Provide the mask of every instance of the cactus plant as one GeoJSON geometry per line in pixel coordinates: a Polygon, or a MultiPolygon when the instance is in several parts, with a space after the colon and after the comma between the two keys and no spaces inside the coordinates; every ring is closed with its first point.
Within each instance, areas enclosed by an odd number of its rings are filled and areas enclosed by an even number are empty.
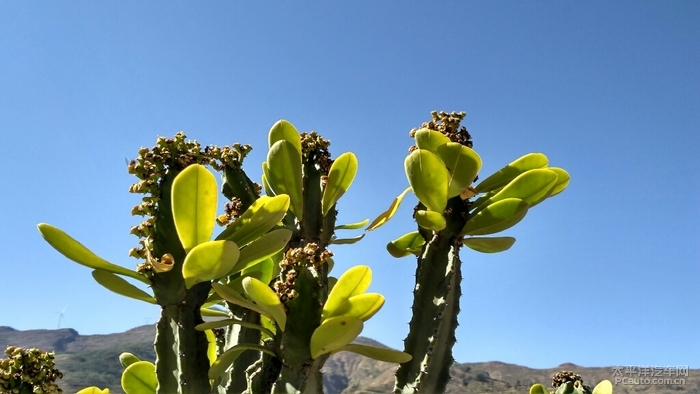
{"type": "Polygon", "coordinates": [[[460,248],[464,245],[479,252],[492,253],[508,250],[516,240],[511,237],[477,237],[492,234],[508,229],[523,219],[529,208],[560,192],[568,185],[569,175],[563,169],[546,167],[548,163],[544,154],[525,155],[473,187],[482,164],[481,157],[472,150],[471,136],[461,123],[466,113],[450,113],[432,111],[432,120],[411,131],[410,136],[416,140],[404,162],[409,187],[393,201],[389,209],[377,217],[366,230],[371,231],[381,226],[394,215],[408,191],[412,190],[419,200],[413,214],[419,228],[387,244],[387,251],[394,257],[417,256],[416,282],[414,293],[413,311],[409,333],[404,342],[406,352],[412,356],[412,360],[402,363],[396,373],[394,393],[440,393],[445,391],[449,378],[449,369],[453,362],[452,352],[459,309],[461,274],[460,248]]]}
{"type": "MultiPolygon", "coordinates": [[[[552,383],[554,390],[554,394],[613,394],[613,388],[610,380],[602,380],[592,391],[589,386],[585,385],[581,376],[570,371],[562,371],[557,373],[553,376],[552,383]]],[[[551,394],[550,391],[540,384],[535,384],[530,389],[530,394],[551,394]]]]}
{"type": "MultiPolygon", "coordinates": [[[[129,164],[129,171],[140,179],[129,191],[146,195],[131,213],[148,217],[130,232],[142,239],[128,254],[144,260],[134,271],[106,261],[54,226],[42,223],[38,227],[45,240],[67,258],[93,269],[93,278],[105,288],[121,295],[161,306],[161,316],[156,326],[156,364],[123,353],[119,358],[124,368],[121,385],[126,393],[190,394],[213,393],[322,393],[321,366],[333,352],[350,351],[384,361],[407,362],[409,354],[351,343],[362,331],[363,323],[383,306],[384,296],[365,292],[371,280],[371,270],[365,266],[354,267],[337,279],[329,276],[333,254],[328,245],[356,243],[363,236],[338,240],[334,230],[359,229],[369,221],[336,226],[336,203],[349,188],[357,171],[358,161],[350,151],[332,160],[328,151],[330,143],[315,132],[299,134],[292,124],[283,120],[274,124],[268,134],[269,148],[261,186],[251,181],[241,166],[251,147],[235,144],[231,147],[202,147],[180,133],[173,139],[159,138],[156,147],[140,149],[138,158],[129,164]],[[205,164],[222,173],[222,193],[228,200],[223,214],[217,216],[217,181],[205,164]],[[139,280],[153,289],[151,295],[121,277],[139,280]],[[204,323],[202,315],[216,316],[223,320],[204,323]],[[216,223],[226,227],[212,240],[216,223]]],[[[84,392],[104,392],[96,387],[88,387],[84,392]]]]}

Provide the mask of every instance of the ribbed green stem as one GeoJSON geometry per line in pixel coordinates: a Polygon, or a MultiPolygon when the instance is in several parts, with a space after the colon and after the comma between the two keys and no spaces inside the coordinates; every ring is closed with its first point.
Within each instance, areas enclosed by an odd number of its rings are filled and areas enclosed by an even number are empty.
{"type": "MultiPolygon", "coordinates": [[[[171,305],[163,308],[158,322],[155,346],[156,354],[156,373],[159,383],[157,394],[203,394],[211,391],[207,375],[209,364],[207,353],[208,341],[204,332],[196,331],[193,327],[203,322],[199,310],[201,303],[198,305],[185,303],[181,305],[171,305]]],[[[203,291],[205,287],[196,290],[203,291]]]]}
{"type": "Polygon", "coordinates": [[[446,211],[447,227],[433,237],[430,232],[421,229],[421,233],[427,241],[418,260],[416,275],[416,286],[414,292],[413,314],[410,324],[410,330],[405,342],[405,351],[413,356],[411,361],[401,364],[396,373],[394,393],[415,393],[438,394],[444,392],[449,378],[449,369],[453,362],[452,349],[455,342],[455,333],[459,308],[461,273],[459,250],[461,243],[458,235],[465,222],[463,213],[467,207],[459,197],[450,200],[446,211]]]}
{"type": "MultiPolygon", "coordinates": [[[[261,356],[260,352],[252,350],[246,350],[234,361],[233,368],[230,375],[230,379],[226,388],[226,393],[231,394],[238,394],[246,390],[248,386],[246,371],[249,367],[257,362],[261,356]]],[[[229,348],[237,344],[247,343],[250,344],[259,344],[261,339],[261,335],[260,331],[254,329],[246,328],[236,324],[229,327],[233,338],[229,342],[229,348]]],[[[256,324],[260,324],[260,314],[232,304],[228,304],[230,311],[241,320],[256,324]]]]}
{"type": "Polygon", "coordinates": [[[177,234],[172,216],[171,203],[171,192],[172,182],[179,172],[170,170],[160,184],[161,192],[153,235],[153,256],[160,259],[166,252],[174,258],[174,266],[170,271],[154,274],[152,287],[157,303],[162,306],[161,316],[157,324],[157,331],[155,344],[156,360],[156,373],[159,383],[157,394],[201,394],[211,391],[208,379],[209,361],[207,357],[208,342],[205,333],[193,329],[198,324],[203,323],[200,309],[207,297],[212,285],[208,282],[197,284],[187,291],[182,274],[182,266],[186,255],[177,234]]]}

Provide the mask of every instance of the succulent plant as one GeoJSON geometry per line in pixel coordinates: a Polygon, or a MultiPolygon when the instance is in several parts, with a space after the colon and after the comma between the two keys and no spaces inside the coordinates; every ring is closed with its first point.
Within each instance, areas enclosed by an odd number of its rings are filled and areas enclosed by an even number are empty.
{"type": "Polygon", "coordinates": [[[373,230],[381,226],[393,216],[407,193],[412,190],[419,201],[413,213],[418,228],[387,244],[387,251],[396,258],[417,255],[416,285],[414,292],[413,312],[409,333],[404,342],[406,351],[413,359],[401,364],[396,374],[394,393],[440,393],[445,391],[449,378],[449,369],[453,362],[452,347],[456,341],[455,336],[461,291],[461,263],[459,252],[463,245],[482,253],[493,253],[508,250],[515,242],[514,237],[482,237],[506,230],[522,220],[530,208],[561,192],[569,184],[569,175],[563,169],[547,167],[549,161],[543,154],[535,153],[522,156],[473,187],[482,165],[482,159],[472,148],[471,134],[460,124],[466,113],[451,113],[432,111],[432,121],[424,123],[420,129],[411,130],[410,136],[416,140],[404,162],[409,187],[394,200],[388,210],[378,216],[366,230],[373,230]]]}
{"type": "MultiPolygon", "coordinates": [[[[261,186],[251,181],[241,166],[250,146],[237,144],[222,148],[210,146],[203,149],[196,141],[186,141],[182,132],[171,139],[159,138],[153,149],[142,148],[137,159],[129,163],[129,171],[140,179],[129,191],[146,195],[131,213],[147,217],[130,231],[141,239],[128,255],[144,260],[134,271],[106,261],[54,226],[41,223],[38,228],[46,241],[69,259],[93,269],[93,278],[108,291],[161,306],[161,317],[156,326],[155,365],[126,352],[119,357],[123,366],[122,387],[127,394],[156,393],[161,394],[322,392],[321,366],[333,352],[350,351],[384,361],[404,362],[412,358],[403,352],[350,343],[362,332],[363,324],[383,306],[384,296],[365,292],[372,278],[368,266],[354,266],[338,279],[328,276],[333,264],[330,244],[353,244],[363,237],[338,239],[334,231],[359,229],[369,221],[336,226],[336,204],[354,181],[358,165],[355,155],[348,151],[332,161],[328,148],[331,143],[314,132],[300,134],[292,124],[283,120],[274,124],[268,134],[269,148],[261,186]],[[217,214],[218,184],[207,164],[223,174],[221,191],[227,200],[224,214],[217,214]],[[139,280],[151,288],[151,295],[121,277],[139,280]],[[217,321],[204,322],[203,315],[218,317],[217,321]],[[226,227],[214,237],[216,224],[226,227]]],[[[84,393],[103,393],[98,387],[88,387],[84,393]]]]}
{"type": "MultiPolygon", "coordinates": [[[[583,380],[581,376],[571,371],[562,371],[555,374],[552,380],[552,385],[554,389],[554,394],[613,394],[613,388],[610,380],[603,380],[593,389],[583,383],[583,380]]],[[[535,384],[530,389],[530,394],[552,394],[542,384],[535,384]]]]}
{"type": "Polygon", "coordinates": [[[55,384],[58,380],[63,378],[63,374],[59,370],[55,368],[54,359],[55,353],[48,353],[35,348],[27,349],[15,346],[8,346],[3,353],[8,357],[0,360],[0,393],[13,394],[58,394],[64,392],[55,384]]]}

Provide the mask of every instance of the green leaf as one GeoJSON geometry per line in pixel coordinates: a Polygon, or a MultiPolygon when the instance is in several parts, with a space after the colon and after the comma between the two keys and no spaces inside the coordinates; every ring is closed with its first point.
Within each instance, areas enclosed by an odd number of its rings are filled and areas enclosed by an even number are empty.
{"type": "Polygon", "coordinates": [[[330,276],[328,278],[328,290],[330,293],[337,283],[337,278],[330,276]]]}
{"type": "Polygon", "coordinates": [[[198,164],[192,164],[179,173],[173,181],[172,190],[172,213],[176,229],[184,249],[188,252],[197,245],[210,240],[213,233],[217,210],[217,196],[218,192],[215,176],[203,166],[198,164]]]}
{"type": "Polygon", "coordinates": [[[340,244],[353,244],[358,242],[367,234],[361,234],[361,235],[351,238],[345,238],[341,239],[337,238],[333,238],[330,242],[330,244],[335,244],[339,245],[340,244]]]}
{"type": "Polygon", "coordinates": [[[216,336],[212,330],[205,330],[205,334],[208,342],[207,349],[207,357],[209,360],[210,367],[214,363],[217,357],[217,340],[216,336]]]}
{"type": "Polygon", "coordinates": [[[247,300],[243,296],[232,289],[224,285],[214,282],[212,286],[217,293],[225,300],[233,304],[235,304],[251,310],[263,315],[270,317],[266,311],[254,303],[247,300]]]}
{"type": "Polygon", "coordinates": [[[322,320],[325,320],[327,316],[331,315],[338,307],[348,299],[353,296],[364,293],[371,283],[372,275],[371,269],[367,266],[360,265],[351,268],[341,275],[333,289],[329,294],[322,312],[322,320]]]}
{"type": "Polygon", "coordinates": [[[276,141],[284,140],[292,144],[297,150],[300,156],[302,152],[300,135],[295,126],[286,120],[279,120],[270,128],[268,135],[268,147],[271,148],[276,141]]]}
{"type": "Polygon", "coordinates": [[[518,176],[528,170],[542,168],[548,166],[548,159],[544,154],[538,153],[529,153],[517,159],[482,181],[474,188],[480,193],[484,193],[505,186],[518,176]]]}
{"type": "Polygon", "coordinates": [[[119,359],[121,365],[125,368],[132,364],[133,364],[142,360],[133,354],[128,352],[124,352],[120,354],[119,359]]]}
{"type": "Polygon", "coordinates": [[[326,263],[328,266],[327,274],[328,272],[329,274],[332,270],[335,264],[333,259],[329,257],[326,262],[326,263]]]}
{"type": "Polygon", "coordinates": [[[550,393],[543,385],[539,384],[534,384],[530,389],[529,394],[550,394],[550,393]]]}
{"type": "Polygon", "coordinates": [[[381,226],[389,220],[397,211],[404,197],[411,188],[412,187],[408,187],[397,197],[393,201],[389,209],[381,214],[369,225],[365,231],[371,231],[381,226]]]}
{"type": "Polygon", "coordinates": [[[98,269],[133,278],[149,285],[151,285],[150,279],[136,272],[114,264],[110,263],[96,255],[91,251],[77,241],[61,230],[55,227],[45,223],[40,223],[38,228],[43,238],[55,249],[69,259],[77,263],[93,269],[98,269]]]}
{"type": "Polygon", "coordinates": [[[266,196],[262,196],[255,201],[238,219],[223,231],[216,239],[219,240],[230,240],[242,247],[262,236],[279,223],[286,213],[290,205],[290,199],[288,195],[281,194],[273,197],[266,196]]]}
{"type": "Polygon", "coordinates": [[[292,235],[292,231],[288,229],[276,229],[251,242],[247,246],[240,250],[240,255],[237,262],[229,272],[224,276],[228,276],[255,265],[284,249],[290,240],[292,235]]]}
{"type": "Polygon", "coordinates": [[[570,180],[570,176],[567,171],[561,168],[555,167],[548,167],[547,169],[556,173],[558,177],[557,181],[549,197],[555,196],[563,191],[569,184],[570,180]]]}
{"type": "Polygon", "coordinates": [[[613,394],[613,387],[610,381],[606,379],[606,380],[601,381],[593,390],[593,394],[613,394]]]}
{"type": "Polygon", "coordinates": [[[155,394],[158,383],[156,377],[155,366],[153,363],[146,361],[139,361],[128,366],[124,371],[121,378],[121,383],[123,391],[127,394],[155,394]]]}
{"type": "Polygon", "coordinates": [[[154,297],[148,294],[142,290],[131,284],[122,278],[108,271],[97,269],[92,271],[93,278],[101,285],[107,289],[117,294],[127,297],[147,302],[155,305],[157,302],[154,297]]]}
{"type": "Polygon", "coordinates": [[[436,212],[442,213],[446,207],[448,192],[448,181],[449,175],[447,169],[444,164],[437,155],[429,151],[421,149],[416,149],[410,155],[406,157],[404,165],[408,181],[419,200],[429,209],[436,212]]]}
{"type": "MultiPolygon", "coordinates": [[[[279,269],[279,264],[275,262],[272,258],[268,258],[264,260],[241,271],[241,276],[249,276],[259,280],[265,283],[269,283],[273,278],[277,276],[279,269]]],[[[242,291],[242,279],[241,281],[241,293],[242,291]]]]}
{"type": "Polygon", "coordinates": [[[335,226],[334,230],[338,230],[342,229],[349,230],[355,229],[359,229],[363,227],[369,223],[369,219],[365,219],[364,221],[348,224],[346,224],[335,226]]]}
{"type": "Polygon", "coordinates": [[[435,153],[438,151],[439,147],[446,143],[450,143],[452,141],[447,137],[443,133],[425,128],[423,128],[416,131],[415,135],[416,145],[419,149],[423,149],[435,153]]]}
{"type": "Polygon", "coordinates": [[[110,394],[110,390],[106,387],[103,391],[97,387],[93,386],[81,390],[76,393],[77,394],[110,394]]]}
{"type": "Polygon", "coordinates": [[[475,210],[478,208],[483,204],[489,202],[490,197],[491,198],[499,192],[502,188],[500,188],[491,191],[482,195],[472,202],[472,203],[469,208],[470,212],[471,210],[475,210]]]}
{"type": "Polygon", "coordinates": [[[340,155],[333,163],[330,168],[325,189],[324,190],[322,200],[322,213],[324,217],[333,206],[350,187],[356,175],[358,168],[358,161],[355,155],[351,152],[347,152],[340,155]]]}
{"type": "Polygon", "coordinates": [[[278,194],[270,184],[269,181],[270,177],[269,172],[269,167],[267,163],[268,162],[263,162],[262,165],[263,171],[262,180],[262,184],[265,192],[267,196],[271,196],[269,197],[275,196],[278,194]]]}
{"type": "Polygon", "coordinates": [[[368,357],[379,361],[395,363],[404,363],[411,361],[412,357],[410,354],[392,349],[391,349],[351,343],[333,352],[336,353],[342,351],[348,351],[368,357]]]}
{"type": "Polygon", "coordinates": [[[438,232],[446,227],[446,220],[442,214],[437,212],[432,211],[418,210],[415,214],[415,219],[419,226],[424,228],[438,232]]]}
{"type": "Polygon", "coordinates": [[[182,270],[186,289],[192,288],[195,284],[223,277],[231,270],[238,259],[240,253],[238,247],[235,242],[229,241],[210,241],[195,246],[187,255],[183,264],[182,270]]]}
{"type": "Polygon", "coordinates": [[[221,317],[226,318],[230,317],[228,313],[218,310],[207,308],[200,308],[200,311],[202,316],[213,317],[221,317]]]}
{"type": "Polygon", "coordinates": [[[393,257],[398,258],[405,257],[420,251],[421,247],[425,243],[425,239],[420,235],[419,231],[413,231],[415,232],[408,233],[391,242],[387,246],[387,250],[393,257]]]}
{"type": "Polygon", "coordinates": [[[231,326],[232,325],[239,325],[243,327],[258,330],[265,333],[271,337],[274,337],[274,335],[271,331],[264,327],[260,325],[236,319],[223,319],[225,320],[212,321],[199,324],[195,326],[195,330],[202,331],[231,326]]]}
{"type": "Polygon", "coordinates": [[[509,228],[518,223],[524,217],[528,210],[528,204],[522,200],[515,198],[509,198],[501,200],[489,205],[475,215],[470,217],[459,235],[469,234],[467,235],[485,235],[499,232],[509,228]]]}
{"type": "Polygon", "coordinates": [[[379,311],[384,304],[385,299],[381,294],[375,293],[364,293],[353,296],[349,298],[341,304],[326,317],[324,321],[331,318],[343,316],[348,317],[352,317],[363,321],[366,321],[379,311]]]}
{"type": "Polygon", "coordinates": [[[235,361],[238,356],[246,350],[252,350],[266,353],[272,356],[276,356],[275,353],[266,347],[254,344],[237,344],[222,354],[211,366],[208,373],[209,380],[214,380],[224,373],[229,366],[235,361]]]}
{"type": "Polygon", "coordinates": [[[335,351],[347,345],[357,337],[361,332],[363,328],[363,322],[356,318],[341,316],[327,320],[316,329],[311,336],[310,347],[311,355],[314,360],[323,354],[335,351]]]}
{"type": "Polygon", "coordinates": [[[524,172],[517,177],[490,199],[491,203],[510,198],[517,198],[522,200],[532,207],[545,199],[549,196],[557,182],[558,177],[556,173],[548,169],[535,169],[524,172]]]}
{"type": "Polygon", "coordinates": [[[475,238],[471,237],[463,239],[463,244],[472,249],[484,253],[496,253],[508,250],[515,242],[515,238],[511,237],[477,237],[475,238]]]}
{"type": "Polygon", "coordinates": [[[266,284],[252,277],[246,277],[242,282],[244,290],[247,296],[261,308],[267,312],[266,315],[276,322],[282,332],[286,331],[286,322],[287,318],[285,308],[276,293],[266,284]]]}
{"type": "Polygon", "coordinates": [[[293,144],[285,140],[279,140],[272,145],[268,153],[267,160],[269,171],[266,175],[267,180],[272,188],[279,194],[288,194],[291,200],[291,209],[297,218],[303,218],[303,199],[302,176],[302,161],[300,153],[296,149],[293,144]]]}
{"type": "Polygon", "coordinates": [[[473,150],[459,143],[454,142],[450,142],[440,146],[437,151],[437,155],[443,162],[449,173],[448,190],[448,199],[458,195],[472,184],[480,170],[482,165],[482,161],[479,155],[473,150]]]}

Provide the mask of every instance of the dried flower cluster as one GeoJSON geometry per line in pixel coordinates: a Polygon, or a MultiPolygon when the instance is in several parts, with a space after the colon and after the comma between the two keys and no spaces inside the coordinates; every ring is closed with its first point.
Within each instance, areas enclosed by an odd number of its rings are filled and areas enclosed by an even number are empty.
{"type": "MultiPolygon", "coordinates": [[[[132,209],[132,215],[147,216],[144,221],[131,229],[131,233],[140,238],[139,247],[133,248],[128,252],[130,256],[141,259],[148,259],[160,200],[162,193],[161,186],[163,180],[170,171],[178,172],[192,164],[209,165],[219,172],[227,167],[240,168],[245,157],[253,148],[249,145],[234,144],[230,147],[207,146],[203,149],[197,141],[186,140],[185,134],[181,132],[176,134],[174,138],[158,137],[156,145],[151,148],[141,148],[138,152],[138,157],[130,162],[128,166],[128,172],[136,176],[140,180],[129,188],[129,192],[143,194],[142,202],[132,209]]],[[[235,202],[231,202],[225,214],[226,224],[237,214],[235,202]]],[[[145,273],[153,268],[147,263],[139,265],[137,271],[145,273]]]]}
{"type": "Polygon", "coordinates": [[[0,360],[0,393],[15,394],[25,393],[46,394],[56,394],[64,392],[54,383],[59,379],[63,379],[63,374],[56,369],[54,365],[54,353],[48,353],[35,348],[29,349],[25,349],[14,346],[8,346],[4,353],[10,357],[0,360]]]}
{"type": "Polygon", "coordinates": [[[285,304],[293,299],[296,295],[294,288],[297,275],[297,267],[304,265],[310,268],[317,269],[322,265],[327,263],[329,259],[333,256],[333,252],[326,249],[320,250],[316,243],[310,243],[301,248],[292,248],[288,250],[280,264],[281,269],[284,274],[284,280],[280,279],[276,280],[272,287],[276,292],[285,304]]]}

